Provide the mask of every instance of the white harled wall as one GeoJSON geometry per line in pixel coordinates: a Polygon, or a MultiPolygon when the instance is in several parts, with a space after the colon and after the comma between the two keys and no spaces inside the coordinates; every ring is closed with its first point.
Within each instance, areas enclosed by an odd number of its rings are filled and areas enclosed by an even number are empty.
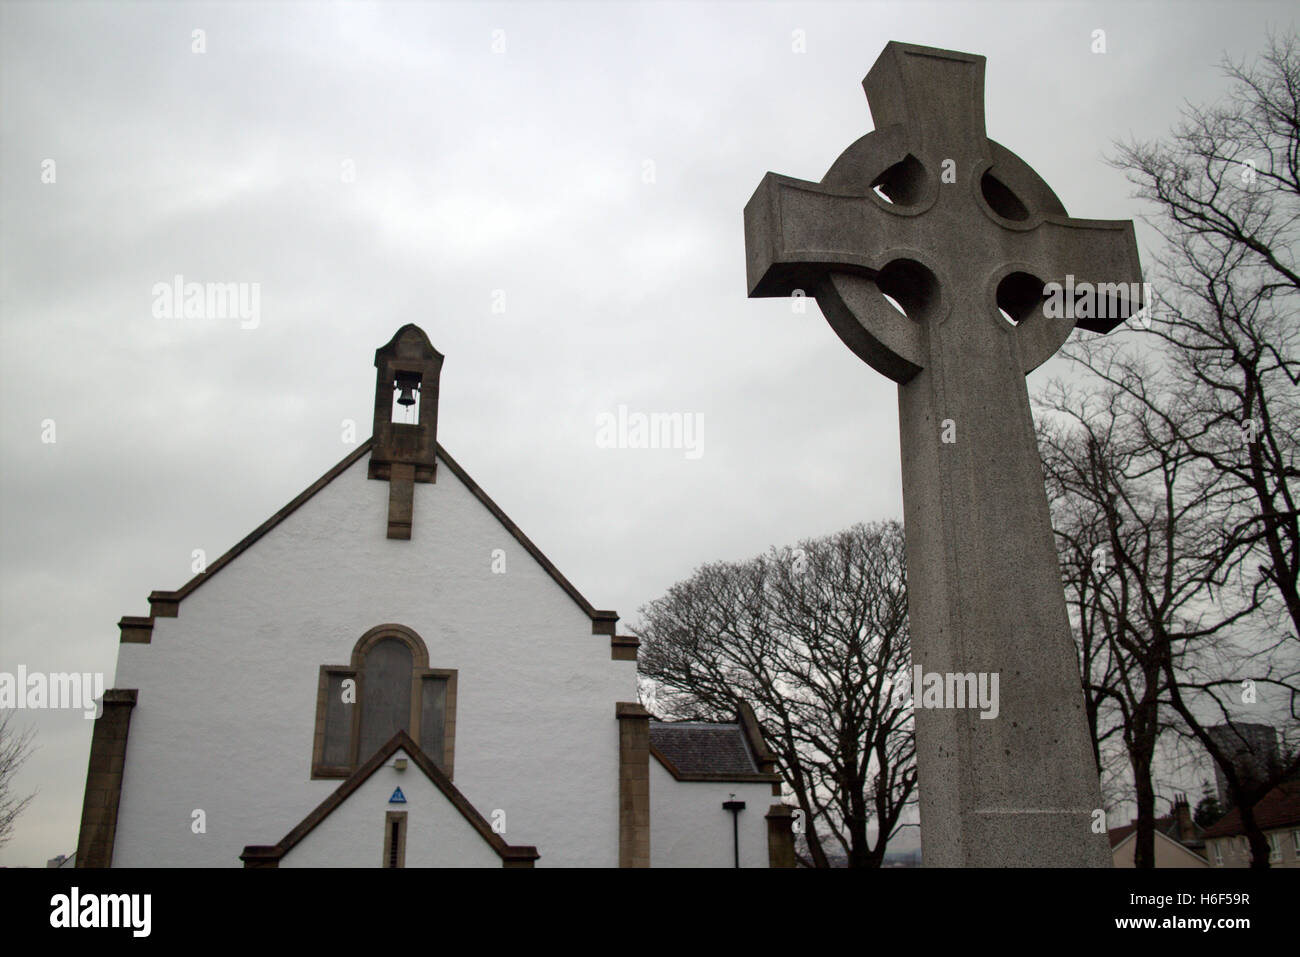
{"type": "Polygon", "coordinates": [[[651,867],[734,867],[735,858],[732,813],[721,806],[733,795],[747,804],[738,819],[740,867],[769,867],[766,815],[770,806],[781,802],[768,783],[730,783],[677,781],[652,754],[650,761],[651,836],[651,867]]]}
{"type": "Polygon", "coordinates": [[[348,663],[355,641],[371,627],[389,622],[411,627],[425,639],[432,667],[458,669],[454,782],[482,815],[505,811],[508,843],[538,846],[541,866],[618,866],[618,733],[614,702],[636,700],[635,661],[611,661],[609,637],[592,635],[590,619],[443,464],[434,484],[415,484],[412,540],[386,539],[389,484],[366,478],[368,456],[363,457],[181,603],[179,617],[156,619],[150,644],[121,644],[114,687],[139,689],[131,721],[113,866],[238,866],[244,845],[276,843],[341,782],[310,779],[319,665],[348,663]],[[492,574],[492,551],[505,550],[506,574],[492,574]],[[206,813],[206,834],[191,832],[195,809],[206,813]]]}

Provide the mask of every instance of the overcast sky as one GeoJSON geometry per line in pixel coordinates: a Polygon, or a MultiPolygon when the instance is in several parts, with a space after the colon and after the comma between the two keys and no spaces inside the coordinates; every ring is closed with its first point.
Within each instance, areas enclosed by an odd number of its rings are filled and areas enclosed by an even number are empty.
{"type": "MultiPolygon", "coordinates": [[[[851,355],[815,309],[796,316],[787,300],[746,300],[742,208],[766,170],[817,181],[844,148],[872,127],[860,81],[889,39],[986,54],[988,132],[1040,172],[1074,216],[1127,219],[1143,213],[1122,176],[1102,161],[1115,139],[1162,135],[1184,103],[1221,96],[1220,57],[1253,55],[1270,26],[1291,24],[1289,4],[769,3],[53,4],[0,4],[0,671],[103,671],[111,688],[121,615],[147,615],[147,593],[188,581],[194,548],[216,558],[349,452],[339,423],[355,419],[360,440],[370,433],[374,352],[405,322],[417,322],[444,355],[438,439],[596,607],[618,609],[626,631],[640,607],[707,560],[738,559],[865,520],[902,517],[895,387],[851,355]],[[179,274],[188,281],[260,283],[260,320],[156,318],[151,288],[179,274]],[[598,448],[597,416],[618,410],[702,414],[703,452],[598,448]],[[1105,29],[1106,53],[1092,54],[1093,30],[1105,29]]],[[[36,866],[75,847],[92,726],[78,712],[22,712],[39,745],[15,787],[40,791],[0,864],[36,866]]],[[[1059,370],[1052,362],[1030,377],[1031,390],[1059,370]]]]}

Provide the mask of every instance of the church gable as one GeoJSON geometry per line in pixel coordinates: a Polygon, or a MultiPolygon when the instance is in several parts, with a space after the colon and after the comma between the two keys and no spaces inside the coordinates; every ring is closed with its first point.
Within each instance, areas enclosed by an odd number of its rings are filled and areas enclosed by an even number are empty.
{"type": "MultiPolygon", "coordinates": [[[[397,730],[403,731],[480,807],[509,809],[513,839],[551,849],[548,864],[615,864],[618,856],[607,835],[617,834],[619,744],[612,704],[635,695],[635,640],[614,635],[617,613],[595,608],[436,441],[434,461],[403,462],[396,452],[377,464],[373,436],[179,590],[152,593],[150,617],[122,619],[116,688],[134,693],[129,746],[94,745],[86,788],[95,806],[83,809],[83,828],[104,818],[97,865],[233,864],[248,841],[284,833],[397,730]],[[393,476],[412,465],[409,537],[393,536],[393,476]],[[202,842],[179,820],[158,826],[179,808],[203,809],[208,827],[202,842]],[[551,813],[561,803],[577,805],[572,816],[551,813]]],[[[400,418],[405,392],[417,401],[407,425],[419,428],[432,397],[433,369],[427,365],[418,382],[381,367],[376,408],[388,400],[400,418]]],[[[418,362],[432,362],[411,332],[418,362]]]]}
{"type": "MultiPolygon", "coordinates": [[[[118,623],[122,644],[151,644],[157,619],[178,617],[182,602],[310,502],[320,493],[373,452],[376,440],[372,436],[287,504],[179,589],[172,591],[155,590],[148,596],[150,616],[123,616],[118,623]]],[[[445,465],[453,480],[459,482],[495,519],[510,537],[555,583],[591,621],[592,634],[611,636],[611,648],[636,651],[637,641],[624,635],[614,638],[618,612],[595,608],[515,523],[440,445],[436,447],[437,460],[445,465]]],[[[615,653],[611,656],[619,659],[630,657],[624,653],[615,653]]]]}
{"type": "Polygon", "coordinates": [[[249,845],[240,856],[246,867],[463,867],[484,866],[531,867],[539,855],[535,846],[510,846],[431,758],[400,730],[370,757],[362,766],[275,845],[249,845]]]}
{"type": "MultiPolygon", "coordinates": [[[[293,517],[365,459],[367,478],[387,485],[387,516],[385,530],[387,539],[409,540],[420,522],[415,516],[416,503],[424,501],[426,509],[439,498],[416,493],[417,486],[436,485],[438,463],[495,519],[508,535],[554,582],[590,621],[592,633],[611,637],[611,657],[621,660],[635,659],[636,640],[615,636],[617,612],[595,608],[469,475],[436,441],[439,380],[444,359],[417,325],[406,324],[374,355],[377,372],[372,436],[272,516],[179,589],[149,593],[150,616],[125,616],[118,622],[123,644],[151,644],[158,619],[178,617],[182,602],[293,517]]],[[[350,504],[373,500],[374,490],[366,490],[350,504]]],[[[504,549],[492,551],[493,572],[504,571],[496,566],[504,549]]],[[[428,534],[438,535],[445,530],[424,522],[428,534]]]]}
{"type": "Polygon", "coordinates": [[[375,434],[183,587],[150,595],[151,616],[122,619],[117,676],[93,737],[77,860],[80,866],[440,866],[530,866],[544,848],[547,866],[756,865],[793,863],[790,809],[769,803],[780,782],[752,712],[742,708],[734,724],[651,726],[651,714],[635,701],[637,639],[615,635],[616,612],[595,608],[434,438],[441,357],[417,327],[406,326],[376,354],[375,434]]]}

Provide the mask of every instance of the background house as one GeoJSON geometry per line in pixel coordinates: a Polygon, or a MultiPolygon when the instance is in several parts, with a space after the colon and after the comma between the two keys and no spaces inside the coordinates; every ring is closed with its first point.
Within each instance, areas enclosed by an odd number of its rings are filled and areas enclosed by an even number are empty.
{"type": "MultiPolygon", "coordinates": [[[[1300,781],[1287,781],[1270,791],[1254,808],[1255,818],[1270,845],[1270,865],[1274,867],[1300,867],[1300,781]]],[[[1251,855],[1239,809],[1234,808],[1204,832],[1210,866],[1234,868],[1250,867],[1251,855]]]]}
{"type": "MultiPolygon", "coordinates": [[[[1155,819],[1155,868],[1200,868],[1208,866],[1204,853],[1205,842],[1201,828],[1194,822],[1186,796],[1180,795],[1175,799],[1169,814],[1155,819]]],[[[1137,819],[1128,824],[1108,831],[1114,867],[1134,868],[1137,819]]]]}

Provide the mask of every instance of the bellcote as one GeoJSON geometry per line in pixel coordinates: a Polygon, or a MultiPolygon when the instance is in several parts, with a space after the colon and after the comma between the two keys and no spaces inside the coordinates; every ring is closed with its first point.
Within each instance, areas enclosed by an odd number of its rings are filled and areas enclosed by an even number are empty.
{"type": "Polygon", "coordinates": [[[415,324],[407,324],[398,330],[388,343],[376,351],[374,364],[377,370],[372,447],[368,470],[368,478],[390,481],[389,538],[410,539],[414,482],[432,483],[436,480],[436,432],[440,372],[444,358],[431,344],[423,331],[415,324]]]}

